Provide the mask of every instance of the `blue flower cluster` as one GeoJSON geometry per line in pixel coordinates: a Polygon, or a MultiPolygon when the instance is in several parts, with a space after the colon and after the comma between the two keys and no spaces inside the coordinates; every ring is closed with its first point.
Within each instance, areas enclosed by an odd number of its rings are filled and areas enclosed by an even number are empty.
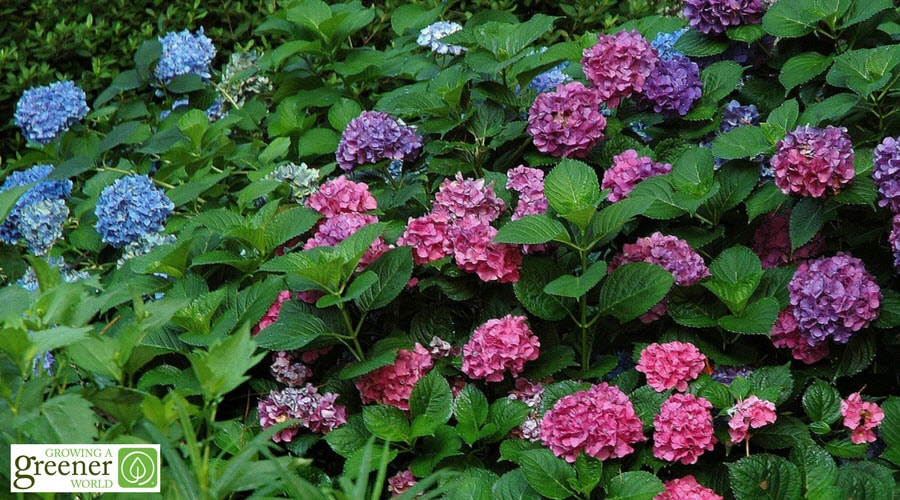
{"type": "MultiPolygon", "coordinates": [[[[217,97],[213,103],[204,111],[211,122],[223,117],[223,101],[221,97],[217,97]]],[[[169,116],[175,109],[189,104],[189,99],[181,99],[173,102],[170,110],[165,110],[160,113],[159,119],[163,120],[169,116]]]]}
{"type": "Polygon", "coordinates": [[[573,79],[562,71],[569,66],[570,62],[564,62],[548,71],[538,75],[528,84],[527,88],[533,89],[538,93],[542,93],[551,91],[555,91],[558,85],[566,83],[573,79]]]}
{"type": "Polygon", "coordinates": [[[123,247],[150,233],[161,231],[164,227],[165,218],[174,211],[174,205],[161,189],[155,187],[151,179],[145,175],[130,175],[118,179],[111,185],[104,188],[99,197],[95,210],[97,218],[96,228],[103,241],[117,248],[123,247]]]}
{"type": "Polygon", "coordinates": [[[45,86],[31,88],[23,93],[17,104],[14,119],[15,123],[22,131],[27,140],[43,144],[48,143],[69,129],[70,126],[87,115],[89,109],[87,105],[85,92],[70,81],[61,81],[45,86]]]}
{"type": "Polygon", "coordinates": [[[124,246],[121,258],[117,262],[117,268],[121,268],[127,260],[142,256],[147,254],[158,246],[174,244],[177,240],[176,236],[172,234],[166,234],[162,232],[152,232],[142,236],[137,240],[131,242],[124,246]]]}
{"type": "Polygon", "coordinates": [[[759,113],[757,108],[754,104],[742,105],[737,100],[732,100],[725,105],[723,109],[722,120],[720,127],[721,132],[727,132],[740,126],[749,125],[759,125],[759,113]]]}
{"type": "Polygon", "coordinates": [[[684,54],[674,48],[675,45],[682,35],[688,31],[688,28],[682,28],[682,29],[669,33],[659,33],[651,43],[651,46],[657,50],[659,59],[670,59],[675,56],[684,56],[684,54]]]}
{"type": "Polygon", "coordinates": [[[15,244],[27,234],[26,241],[34,255],[44,255],[56,239],[61,235],[63,223],[68,216],[68,209],[63,201],[71,194],[72,184],[70,180],[44,180],[54,169],[49,165],[37,165],[27,170],[14,172],[6,179],[0,189],[0,193],[16,187],[37,183],[18,199],[5,220],[0,225],[0,240],[8,244],[15,244]],[[61,202],[53,208],[43,205],[39,208],[29,208],[44,202],[57,202],[61,202]]]}
{"type": "Polygon", "coordinates": [[[163,37],[159,39],[162,45],[162,54],[157,64],[155,72],[157,78],[166,84],[177,76],[189,74],[196,74],[206,79],[211,78],[210,69],[212,61],[216,54],[216,50],[211,40],[204,34],[202,26],[196,35],[187,30],[179,32],[169,32],[163,37]]]}
{"type": "Polygon", "coordinates": [[[448,54],[459,55],[466,50],[465,47],[449,44],[439,41],[441,39],[464,28],[458,23],[447,21],[438,21],[422,29],[417,38],[417,45],[425,47],[438,54],[444,55],[448,54]]]}
{"type": "MultiPolygon", "coordinates": [[[[66,283],[73,283],[80,280],[87,279],[90,275],[85,271],[77,271],[73,269],[66,263],[62,257],[50,257],[47,261],[51,267],[59,270],[62,281],[66,283]]],[[[39,288],[39,284],[35,270],[29,266],[23,276],[15,283],[30,292],[36,292],[39,288]]]]}

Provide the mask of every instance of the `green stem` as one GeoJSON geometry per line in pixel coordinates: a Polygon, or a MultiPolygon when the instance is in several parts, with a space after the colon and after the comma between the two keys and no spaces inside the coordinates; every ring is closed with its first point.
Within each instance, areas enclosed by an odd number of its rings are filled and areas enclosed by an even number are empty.
{"type": "MultiPolygon", "coordinates": [[[[579,298],[580,315],[580,319],[578,323],[581,329],[582,362],[581,365],[583,370],[589,370],[590,366],[590,353],[588,347],[588,332],[587,309],[587,292],[579,298]]],[[[581,262],[582,274],[586,271],[588,266],[587,259],[587,250],[580,250],[579,254],[581,262]]]]}

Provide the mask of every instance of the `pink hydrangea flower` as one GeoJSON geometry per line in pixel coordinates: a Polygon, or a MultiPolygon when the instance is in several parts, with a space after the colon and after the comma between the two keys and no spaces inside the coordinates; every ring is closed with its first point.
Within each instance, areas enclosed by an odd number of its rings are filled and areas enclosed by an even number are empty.
{"type": "Polygon", "coordinates": [[[728,410],[728,414],[731,415],[728,425],[730,438],[733,443],[738,443],[747,439],[751,428],[756,429],[775,422],[777,417],[776,416],[774,403],[766,400],[760,400],[756,395],[751,395],[728,410]]]}
{"type": "Polygon", "coordinates": [[[414,262],[421,265],[438,260],[452,253],[452,242],[449,237],[451,222],[447,214],[440,212],[430,212],[429,214],[416,218],[410,218],[402,236],[397,241],[398,245],[411,247],[414,262]]]}
{"type": "Polygon", "coordinates": [[[641,92],[647,79],[658,62],[658,54],[649,41],[636,31],[621,31],[613,35],[598,34],[598,43],[583,52],[582,65],[586,76],[594,87],[599,99],[610,108],[618,106],[620,100],[633,94],[641,92]]]}
{"type": "Polygon", "coordinates": [[[503,380],[504,375],[508,370],[514,378],[523,371],[525,363],[537,359],[539,355],[540,342],[526,323],[526,317],[508,315],[499,319],[491,319],[475,329],[471,339],[463,347],[462,371],[472,379],[484,379],[489,382],[499,382],[503,380]]]}
{"type": "Polygon", "coordinates": [[[700,455],[713,449],[716,441],[713,432],[712,417],[711,412],[712,404],[706,399],[689,394],[676,393],[670,397],[661,405],[660,412],[654,419],[654,442],[653,453],[655,457],[671,462],[678,461],[685,465],[696,463],[700,455]]]}
{"type": "Polygon", "coordinates": [[[696,379],[706,366],[707,358],[697,347],[690,343],[683,343],[676,340],[665,344],[653,343],[642,351],[636,369],[646,375],[648,384],[659,393],[672,388],[682,392],[687,390],[689,381],[696,379]]]}
{"type": "Polygon", "coordinates": [[[802,196],[824,197],[827,191],[836,194],[845,185],[851,182],[855,174],[853,163],[854,155],[851,141],[846,128],[829,126],[823,129],[807,125],[798,127],[792,132],[788,132],[785,137],[776,144],[777,151],[770,161],[774,170],[775,182],[784,194],[796,193],[802,196]]]}
{"type": "Polygon", "coordinates": [[[811,345],[808,340],[801,335],[798,322],[793,313],[793,307],[789,306],[780,312],[770,332],[770,337],[775,347],[791,349],[793,358],[808,364],[812,364],[826,358],[830,352],[827,342],[819,342],[811,345]]]}
{"type": "Polygon", "coordinates": [[[387,489],[391,496],[392,497],[398,497],[417,484],[415,477],[410,469],[405,469],[392,476],[387,479],[387,489]]]}
{"type": "Polygon", "coordinates": [[[510,220],[518,220],[525,216],[546,213],[548,202],[544,195],[544,172],[539,169],[529,168],[521,165],[507,172],[508,180],[506,187],[517,192],[519,196],[517,205],[510,220]]]}
{"type": "MultiPolygon", "coordinates": [[[[258,411],[262,428],[264,429],[291,419],[299,420],[298,426],[307,428],[313,432],[325,434],[346,423],[346,408],[334,404],[339,395],[332,393],[319,394],[317,388],[310,384],[298,388],[290,387],[280,391],[272,391],[267,398],[259,400],[258,411]]],[[[290,442],[298,431],[298,427],[292,426],[277,433],[272,437],[275,442],[290,442]]]]}
{"type": "Polygon", "coordinates": [[[635,414],[632,403],[620,389],[603,382],[585,391],[579,391],[558,400],[552,409],[546,412],[540,425],[540,433],[543,444],[551,449],[555,455],[564,458],[568,463],[573,463],[581,452],[601,460],[624,457],[634,451],[631,445],[645,440],[642,422],[635,414]]]}
{"type": "Polygon", "coordinates": [[[609,202],[616,202],[627,197],[628,195],[638,183],[648,178],[669,173],[672,169],[672,164],[654,162],[648,157],[639,157],[637,151],[633,149],[629,149],[613,157],[613,166],[604,172],[601,188],[612,190],[608,197],[609,202]]]}
{"type": "Polygon", "coordinates": [[[851,441],[855,444],[859,444],[873,442],[878,438],[872,430],[880,425],[884,418],[884,412],[877,404],[870,402],[863,401],[859,392],[851,394],[847,399],[841,401],[841,413],[844,418],[843,423],[845,427],[851,429],[851,441]]]}
{"type": "Polygon", "coordinates": [[[717,494],[713,490],[703,486],[697,482],[693,475],[687,475],[687,476],[670,480],[664,483],[665,490],[661,493],[655,496],[652,500],[723,500],[723,497],[717,494]]]}
{"type": "Polygon", "coordinates": [[[377,202],[369,191],[367,183],[359,183],[349,180],[344,176],[340,176],[321,185],[306,201],[306,206],[327,217],[332,217],[341,213],[370,211],[377,208],[377,202]]]}
{"type": "Polygon", "coordinates": [[[341,137],[336,153],[336,158],[339,165],[344,171],[350,171],[358,165],[378,162],[385,159],[402,160],[413,160],[417,157],[422,146],[422,138],[415,133],[415,129],[406,125],[401,121],[383,112],[377,111],[365,111],[349,122],[341,137]]]}
{"type": "Polygon", "coordinates": [[[515,245],[492,242],[498,231],[484,220],[473,216],[468,216],[456,221],[455,225],[451,229],[451,237],[454,260],[459,268],[467,272],[477,274],[482,281],[516,282],[519,278],[519,271],[522,261],[522,255],[515,245]]]}
{"type": "Polygon", "coordinates": [[[874,277],[866,270],[863,262],[847,253],[839,252],[834,256],[820,258],[801,263],[788,286],[793,313],[798,323],[800,332],[811,344],[817,344],[830,338],[839,343],[846,343],[854,332],[866,327],[878,317],[882,294],[874,277]]]}
{"type": "Polygon", "coordinates": [[[534,442],[540,442],[541,418],[537,410],[540,406],[544,390],[543,385],[539,382],[533,382],[524,378],[517,378],[515,381],[515,388],[509,392],[508,398],[514,400],[522,401],[532,410],[521,425],[517,428],[510,432],[509,438],[514,438],[523,439],[534,442]]]}
{"type": "Polygon", "coordinates": [[[433,362],[430,352],[417,342],[412,350],[403,349],[399,350],[394,363],[377,369],[364,375],[357,380],[356,384],[364,404],[371,403],[391,405],[404,410],[409,410],[409,397],[416,383],[432,368],[433,362]]]}
{"type": "Polygon", "coordinates": [[[255,335],[264,329],[277,321],[283,303],[291,299],[291,292],[287,290],[282,290],[278,295],[275,301],[256,325],[252,329],[252,333],[255,335]]]}
{"type": "MultiPolygon", "coordinates": [[[[335,246],[365,226],[378,222],[377,216],[352,212],[343,212],[326,219],[317,226],[316,231],[306,242],[303,247],[304,250],[324,246],[335,246]]],[[[391,248],[384,241],[380,235],[370,246],[360,261],[360,269],[363,269],[391,248]]]]}
{"type": "Polygon", "coordinates": [[[762,223],[754,233],[752,249],[760,258],[764,269],[778,267],[813,257],[824,252],[826,245],[821,233],[817,233],[810,242],[792,252],[789,229],[791,211],[779,213],[769,213],[765,215],[762,223]]]}
{"type": "Polygon", "coordinates": [[[273,352],[273,362],[270,366],[270,371],[275,380],[290,387],[297,387],[303,385],[312,375],[312,370],[301,362],[297,362],[294,355],[290,352],[286,351],[273,352]]]}
{"type": "Polygon", "coordinates": [[[489,222],[495,220],[506,208],[505,202],[496,195],[493,188],[493,183],[485,183],[485,179],[473,179],[463,178],[462,174],[458,173],[454,180],[445,179],[441,184],[435,198],[433,212],[446,214],[453,217],[458,218],[469,216],[476,216],[489,222]]]}
{"type": "Polygon", "coordinates": [[[557,86],[557,91],[539,94],[529,111],[527,131],[533,138],[533,142],[538,150],[556,157],[566,157],[583,158],[604,138],[603,132],[606,126],[606,118],[598,111],[599,101],[597,93],[577,81],[557,86]]]}

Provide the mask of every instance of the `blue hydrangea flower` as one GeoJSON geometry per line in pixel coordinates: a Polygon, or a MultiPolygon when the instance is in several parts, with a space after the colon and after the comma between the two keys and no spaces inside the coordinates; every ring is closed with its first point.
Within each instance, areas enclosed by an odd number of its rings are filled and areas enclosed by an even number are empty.
{"type": "MultiPolygon", "coordinates": [[[[216,99],[205,112],[208,118],[211,122],[221,118],[223,114],[223,101],[221,97],[217,97],[216,99]]],[[[164,110],[159,114],[159,119],[163,120],[169,116],[175,109],[189,104],[189,99],[181,99],[173,102],[170,110],[164,110]]]]}
{"type": "Polygon", "coordinates": [[[24,92],[17,103],[14,119],[15,123],[22,131],[27,140],[43,144],[48,143],[69,129],[72,125],[86,116],[89,110],[84,91],[78,87],[71,81],[54,82],[48,86],[34,87],[24,92]]]}
{"type": "Polygon", "coordinates": [[[28,206],[44,200],[61,200],[66,198],[71,194],[72,182],[66,179],[62,180],[43,181],[53,170],[53,166],[47,165],[37,165],[27,170],[14,172],[6,179],[0,188],[0,193],[15,187],[22,186],[37,182],[34,186],[23,194],[18,200],[4,221],[0,225],[0,240],[8,244],[16,244],[22,237],[19,221],[23,209],[28,206]]]}
{"type": "Polygon", "coordinates": [[[52,376],[54,372],[55,363],[55,359],[52,352],[48,351],[36,356],[33,361],[32,372],[34,376],[38,376],[44,374],[52,376]]]}
{"type": "Polygon", "coordinates": [[[155,248],[164,245],[169,245],[173,244],[177,241],[177,237],[172,234],[166,234],[162,232],[153,232],[141,236],[138,240],[127,243],[123,249],[121,258],[117,262],[117,267],[120,268],[124,265],[125,261],[148,254],[151,251],[155,248]]]}
{"type": "Polygon", "coordinates": [[[538,75],[528,84],[527,88],[533,89],[538,93],[542,93],[556,90],[557,86],[568,82],[572,80],[570,76],[563,73],[564,69],[569,66],[570,62],[563,62],[550,70],[538,75]]]}
{"type": "Polygon", "coordinates": [[[63,226],[69,215],[69,211],[64,199],[44,199],[24,207],[20,213],[18,226],[24,240],[33,254],[37,256],[42,256],[47,254],[54,243],[62,236],[63,226]]]}
{"type": "Polygon", "coordinates": [[[659,59],[669,59],[675,56],[684,56],[684,54],[674,48],[675,45],[682,35],[688,31],[688,28],[682,28],[682,29],[669,33],[659,33],[651,43],[651,46],[657,50],[659,59]]]}
{"type": "Polygon", "coordinates": [[[403,171],[403,164],[402,160],[397,160],[395,159],[390,162],[387,169],[388,173],[391,177],[395,179],[399,179],[402,175],[403,171]]]}
{"type": "MultiPolygon", "coordinates": [[[[66,283],[73,283],[80,280],[87,279],[90,275],[85,271],[77,271],[73,269],[66,263],[62,257],[50,257],[47,261],[51,268],[59,269],[61,279],[66,283]]],[[[39,283],[34,269],[29,266],[23,276],[15,283],[30,292],[36,292],[39,288],[39,283]]]]}
{"type": "Polygon", "coordinates": [[[211,40],[205,36],[202,26],[195,35],[187,30],[179,32],[169,32],[163,37],[159,39],[162,45],[162,54],[157,64],[155,72],[157,78],[166,84],[177,76],[189,74],[196,74],[208,80],[211,76],[210,71],[211,64],[216,54],[216,50],[211,40]]]}
{"type": "Polygon", "coordinates": [[[99,197],[95,210],[97,218],[96,228],[103,241],[119,249],[145,235],[163,230],[166,217],[174,211],[174,205],[161,189],[155,187],[151,179],[145,175],[130,175],[116,180],[113,184],[104,188],[99,197]]]}
{"type": "Polygon", "coordinates": [[[440,42],[440,39],[463,29],[461,25],[457,23],[448,21],[438,21],[422,29],[417,38],[417,45],[425,47],[438,54],[444,55],[448,54],[459,55],[466,50],[464,47],[440,42]]]}
{"type": "Polygon", "coordinates": [[[740,126],[749,125],[759,125],[759,113],[757,108],[754,104],[742,105],[737,100],[732,100],[725,105],[723,109],[722,121],[719,128],[723,132],[727,132],[740,126]]]}

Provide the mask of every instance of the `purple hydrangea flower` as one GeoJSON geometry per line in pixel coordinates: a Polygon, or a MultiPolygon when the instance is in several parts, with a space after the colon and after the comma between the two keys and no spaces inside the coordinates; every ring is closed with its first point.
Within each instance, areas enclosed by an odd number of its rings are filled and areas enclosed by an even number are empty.
{"type": "Polygon", "coordinates": [[[663,60],[676,56],[684,56],[684,54],[674,48],[675,45],[682,35],[688,31],[688,28],[681,28],[683,29],[668,33],[662,32],[657,35],[651,43],[652,47],[657,50],[659,59],[663,60]]]}
{"type": "Polygon", "coordinates": [[[854,332],[866,327],[878,317],[882,294],[873,276],[866,270],[862,261],[847,253],[840,252],[832,257],[823,257],[801,263],[788,286],[790,301],[801,334],[811,346],[821,343],[830,338],[839,343],[846,343],[854,332]]]}
{"type": "Polygon", "coordinates": [[[55,362],[55,358],[51,351],[47,351],[42,354],[37,355],[33,360],[32,367],[32,375],[37,376],[43,374],[51,376],[54,374],[55,362]]]}
{"type": "Polygon", "coordinates": [[[555,90],[560,84],[565,84],[573,79],[562,71],[571,64],[567,61],[560,64],[550,70],[538,75],[528,84],[527,88],[534,89],[538,94],[555,90]]]}
{"type": "Polygon", "coordinates": [[[586,76],[595,88],[599,100],[605,103],[610,108],[617,107],[621,99],[642,91],[644,84],[658,61],[657,52],[645,38],[636,31],[621,31],[613,35],[598,35],[598,43],[592,47],[583,51],[582,65],[586,76]]]}
{"type": "Polygon", "coordinates": [[[417,38],[417,45],[425,47],[438,54],[444,55],[448,54],[459,55],[466,50],[464,47],[445,43],[439,40],[464,28],[458,23],[447,21],[438,21],[422,29],[417,38]]]}
{"type": "Polygon", "coordinates": [[[671,172],[672,164],[654,162],[648,157],[639,157],[636,150],[629,149],[613,157],[613,166],[604,172],[601,189],[613,189],[607,198],[611,202],[616,202],[627,197],[638,183],[648,178],[671,172]]]}
{"type": "Polygon", "coordinates": [[[97,217],[96,228],[103,241],[117,248],[123,247],[150,233],[163,231],[165,219],[174,211],[174,205],[161,189],[155,187],[152,180],[144,175],[129,175],[118,179],[111,185],[103,188],[94,211],[97,217]]]}
{"type": "Polygon", "coordinates": [[[894,267],[897,272],[900,272],[900,214],[896,214],[893,218],[892,223],[892,229],[889,236],[889,240],[894,258],[894,267]]]}
{"type": "Polygon", "coordinates": [[[46,86],[31,88],[23,93],[18,102],[14,116],[15,123],[22,131],[27,140],[43,144],[48,143],[69,129],[72,125],[86,116],[89,110],[84,91],[78,87],[71,81],[60,81],[46,86]]]}
{"type": "Polygon", "coordinates": [[[685,56],[673,56],[667,59],[660,60],[651,73],[639,98],[639,102],[642,106],[651,107],[656,112],[671,116],[677,114],[683,116],[687,114],[693,103],[701,97],[702,82],[700,80],[700,71],[698,65],[685,56]]]}
{"type": "Polygon", "coordinates": [[[752,372],[752,369],[745,367],[741,367],[721,366],[716,368],[711,375],[711,379],[726,385],[730,385],[734,380],[735,378],[742,377],[749,377],[752,372]]]}
{"type": "Polygon", "coordinates": [[[527,131],[533,138],[535,145],[539,151],[558,157],[583,157],[604,138],[603,131],[606,126],[606,119],[598,110],[598,97],[595,91],[586,87],[580,82],[572,82],[558,87],[556,91],[539,94],[529,111],[527,131]]]}
{"type": "Polygon", "coordinates": [[[894,213],[900,213],[900,138],[885,137],[882,142],[875,149],[873,154],[874,166],[872,176],[878,188],[879,196],[878,206],[889,206],[894,213]]]}
{"type": "Polygon", "coordinates": [[[155,70],[156,77],[164,83],[168,83],[175,77],[188,74],[196,74],[207,80],[211,77],[210,70],[211,64],[216,54],[216,50],[211,40],[205,35],[202,26],[195,35],[188,30],[177,32],[170,32],[158,40],[162,45],[162,53],[155,70]]]}
{"type": "Polygon", "coordinates": [[[742,105],[737,100],[732,100],[725,105],[723,109],[722,120],[720,127],[720,132],[727,132],[741,126],[750,125],[759,125],[759,113],[757,108],[754,104],[742,105]]]}
{"type": "Polygon", "coordinates": [[[784,194],[796,193],[802,196],[824,197],[827,189],[835,194],[845,185],[852,181],[855,174],[853,163],[854,155],[851,141],[846,128],[829,126],[823,129],[806,125],[797,127],[793,132],[789,132],[776,145],[777,151],[770,161],[774,170],[775,182],[784,194]]]}
{"type": "MultiPolygon", "coordinates": [[[[68,198],[72,189],[72,183],[69,179],[47,181],[43,180],[53,171],[54,167],[49,165],[37,165],[27,170],[11,173],[0,188],[0,193],[12,188],[37,183],[19,198],[4,221],[0,225],[0,240],[8,244],[16,244],[23,236],[20,224],[20,218],[24,209],[29,206],[42,201],[62,200],[68,198]]],[[[31,215],[30,224],[37,221],[31,215]]]]}
{"type": "Polygon", "coordinates": [[[759,24],[765,11],[761,0],[685,0],[684,13],[691,27],[704,34],[722,34],[728,27],[746,24],[759,24]]]}
{"type": "Polygon", "coordinates": [[[349,122],[341,137],[336,153],[337,162],[343,170],[349,171],[358,165],[369,163],[376,163],[384,159],[401,160],[413,160],[417,157],[422,146],[422,138],[415,133],[415,129],[406,125],[401,121],[384,112],[376,111],[364,111],[361,115],[349,122]]]}
{"type": "MultiPolygon", "coordinates": [[[[326,434],[346,422],[346,407],[334,405],[338,395],[333,393],[318,394],[318,389],[311,384],[307,384],[303,387],[297,388],[290,387],[279,391],[273,391],[264,399],[258,401],[258,411],[261,425],[263,429],[293,419],[299,420],[299,425],[315,432],[326,434]]],[[[290,442],[298,432],[298,427],[289,427],[272,436],[275,442],[290,442]]]]}
{"type": "Polygon", "coordinates": [[[45,199],[25,206],[21,209],[18,227],[30,251],[37,256],[42,256],[47,254],[54,243],[62,236],[63,226],[69,215],[69,211],[64,199],[45,199]]]}

